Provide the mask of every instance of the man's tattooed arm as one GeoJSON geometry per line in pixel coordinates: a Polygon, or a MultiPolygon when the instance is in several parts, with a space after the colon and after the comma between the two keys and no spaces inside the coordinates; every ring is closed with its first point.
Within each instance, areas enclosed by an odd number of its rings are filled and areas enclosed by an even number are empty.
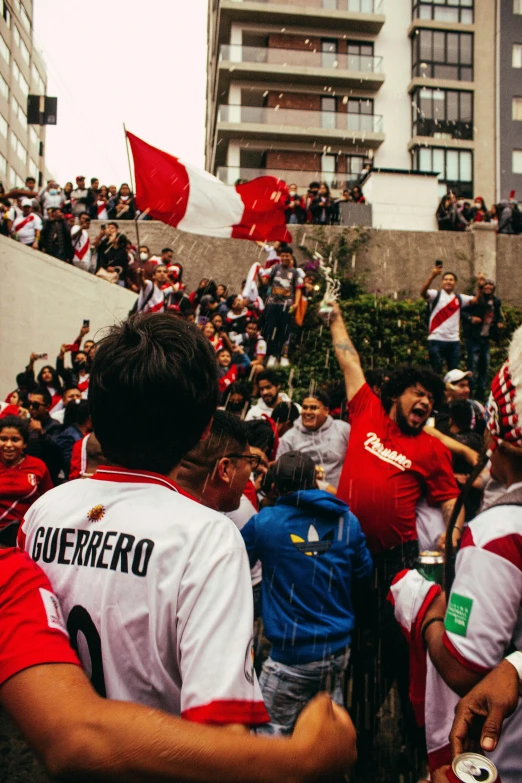
{"type": "Polygon", "coordinates": [[[343,373],[346,387],[347,397],[349,401],[359,390],[364,385],[365,381],[364,375],[361,366],[359,356],[349,336],[338,304],[334,304],[330,324],[333,345],[340,368],[343,373]]]}

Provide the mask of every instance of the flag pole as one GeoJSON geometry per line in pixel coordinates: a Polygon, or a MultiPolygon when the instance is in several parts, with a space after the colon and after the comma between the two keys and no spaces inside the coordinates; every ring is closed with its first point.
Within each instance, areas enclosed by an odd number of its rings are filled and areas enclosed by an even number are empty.
{"type": "MultiPolygon", "coordinates": [[[[125,123],[123,123],[123,127],[126,146],[129,170],[131,189],[134,195],[134,201],[136,196],[131,162],[129,145],[125,123]]],[[[134,220],[136,233],[137,243],[138,257],[139,255],[139,249],[141,245],[139,234],[138,221],[138,217],[137,214],[134,220]]]]}

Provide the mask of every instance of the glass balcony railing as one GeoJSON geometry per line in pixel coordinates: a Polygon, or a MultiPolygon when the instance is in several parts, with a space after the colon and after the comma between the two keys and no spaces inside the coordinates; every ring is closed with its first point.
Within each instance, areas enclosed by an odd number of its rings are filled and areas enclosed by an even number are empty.
{"type": "MultiPolygon", "coordinates": [[[[328,10],[336,10],[354,13],[375,14],[381,13],[383,0],[247,0],[249,1],[275,5],[296,5],[303,6],[307,8],[314,8],[328,10]]],[[[234,0],[239,3],[243,0],[234,0]]]]}
{"type": "Polygon", "coordinates": [[[259,124],[284,127],[293,126],[303,129],[307,128],[328,130],[338,130],[359,133],[382,133],[383,129],[382,115],[374,115],[293,109],[250,106],[220,105],[218,111],[218,122],[259,124]]]}
{"type": "Polygon", "coordinates": [[[340,190],[351,187],[358,182],[358,173],[337,173],[307,170],[269,169],[226,166],[217,168],[217,177],[226,184],[233,185],[239,180],[250,180],[264,176],[273,176],[284,181],[289,185],[295,183],[300,194],[305,195],[310,183],[314,181],[325,182],[331,190],[340,190]]]}
{"type": "Polygon", "coordinates": [[[382,73],[382,57],[363,55],[340,54],[336,53],[297,49],[285,49],[273,47],[258,47],[233,44],[229,45],[222,45],[220,49],[220,61],[246,63],[307,67],[318,69],[335,69],[341,71],[354,71],[364,73],[382,73]]]}

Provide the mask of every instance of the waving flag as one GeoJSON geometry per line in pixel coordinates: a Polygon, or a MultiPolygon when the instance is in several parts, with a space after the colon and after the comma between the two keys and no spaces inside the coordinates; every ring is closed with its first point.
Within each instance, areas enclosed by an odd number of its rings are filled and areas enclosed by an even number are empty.
{"type": "Polygon", "coordinates": [[[287,188],[284,182],[272,176],[260,177],[242,185],[228,186],[207,172],[196,168],[171,155],[151,146],[131,133],[126,132],[133,153],[136,187],[136,204],[141,211],[146,211],[151,217],[190,233],[224,238],[228,237],[264,241],[291,241],[292,237],[286,228],[285,207],[287,188]]]}

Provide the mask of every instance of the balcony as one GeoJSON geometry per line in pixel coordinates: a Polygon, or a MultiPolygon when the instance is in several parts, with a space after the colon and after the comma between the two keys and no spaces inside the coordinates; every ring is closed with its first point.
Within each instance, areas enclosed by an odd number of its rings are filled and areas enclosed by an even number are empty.
{"type": "Polygon", "coordinates": [[[379,147],[384,140],[382,116],[348,113],[254,106],[222,105],[218,108],[217,126],[220,137],[233,138],[248,138],[250,133],[255,138],[280,141],[298,139],[307,141],[320,139],[327,142],[335,139],[361,145],[366,149],[379,147]]]}
{"type": "Polygon", "coordinates": [[[382,0],[222,0],[220,6],[220,41],[227,40],[232,21],[239,22],[273,24],[285,26],[298,23],[302,26],[318,27],[334,21],[336,28],[344,32],[377,35],[385,22],[385,17],[382,13],[382,0]]]}
{"type": "Polygon", "coordinates": [[[358,174],[325,172],[308,170],[294,170],[251,168],[228,166],[222,166],[217,169],[216,175],[224,184],[234,185],[237,179],[250,180],[263,176],[273,176],[289,184],[296,184],[301,195],[306,195],[309,185],[313,181],[325,182],[331,190],[341,190],[347,187],[350,188],[358,182],[358,174]]]}
{"type": "Polygon", "coordinates": [[[249,81],[275,81],[283,83],[290,80],[293,84],[324,85],[326,81],[337,88],[342,87],[377,91],[385,80],[382,71],[382,57],[341,54],[304,49],[287,49],[271,47],[233,45],[221,45],[219,63],[219,89],[226,89],[231,80],[245,79],[249,81]]]}

